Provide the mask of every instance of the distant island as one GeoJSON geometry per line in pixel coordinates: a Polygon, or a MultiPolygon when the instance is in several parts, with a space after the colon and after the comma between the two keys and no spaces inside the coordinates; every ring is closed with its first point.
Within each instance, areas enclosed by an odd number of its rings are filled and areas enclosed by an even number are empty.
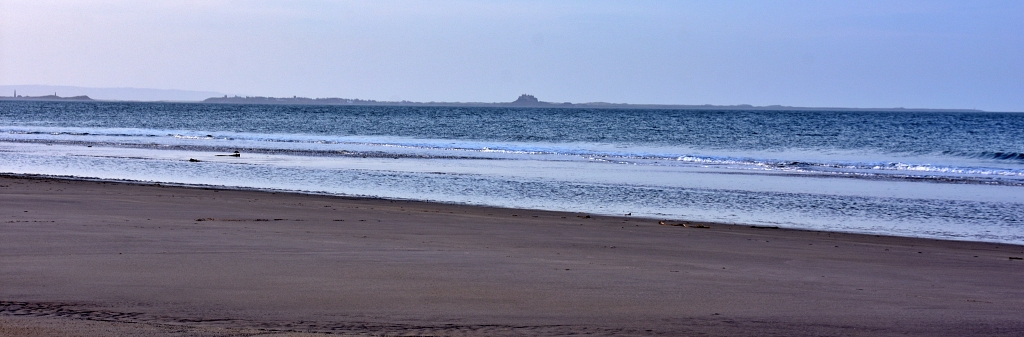
{"type": "Polygon", "coordinates": [[[511,102],[486,103],[482,102],[427,102],[397,101],[384,101],[338,98],[310,98],[294,96],[290,98],[284,97],[240,96],[232,96],[214,97],[203,100],[202,103],[223,104],[286,104],[309,105],[345,105],[368,106],[440,106],[463,107],[519,107],[552,108],[618,109],[676,109],[699,110],[825,110],[850,111],[940,111],[984,112],[976,109],[923,109],[898,107],[894,108],[848,108],[826,107],[798,107],[777,105],[761,106],[755,106],[747,104],[733,105],[680,105],[612,103],[600,102],[578,103],[565,102],[561,103],[541,101],[531,94],[524,94],[511,102]]]}
{"type": "Polygon", "coordinates": [[[0,100],[18,100],[41,101],[94,101],[88,96],[84,95],[65,97],[59,97],[56,93],[52,95],[34,96],[29,96],[17,95],[16,93],[12,96],[0,96],[0,100]]]}
{"type": "Polygon", "coordinates": [[[135,88],[128,87],[110,88],[102,88],[59,85],[43,85],[21,84],[19,85],[0,85],[0,99],[25,99],[36,98],[27,96],[47,96],[60,94],[60,101],[70,97],[87,96],[93,100],[102,101],[156,101],[179,102],[197,102],[210,97],[218,97],[224,93],[208,91],[197,91],[169,89],[135,88]],[[19,95],[23,97],[13,97],[19,95]]]}

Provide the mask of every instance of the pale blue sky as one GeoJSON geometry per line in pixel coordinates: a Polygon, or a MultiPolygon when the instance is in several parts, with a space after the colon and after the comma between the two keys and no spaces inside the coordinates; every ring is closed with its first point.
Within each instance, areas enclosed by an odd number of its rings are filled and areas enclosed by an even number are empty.
{"type": "Polygon", "coordinates": [[[322,1],[44,1],[0,0],[0,84],[33,84],[202,90],[245,95],[332,97],[424,101],[509,101],[526,92],[548,101],[686,104],[731,104],[866,107],[972,108],[1000,111],[1024,111],[1024,1],[322,1]]]}

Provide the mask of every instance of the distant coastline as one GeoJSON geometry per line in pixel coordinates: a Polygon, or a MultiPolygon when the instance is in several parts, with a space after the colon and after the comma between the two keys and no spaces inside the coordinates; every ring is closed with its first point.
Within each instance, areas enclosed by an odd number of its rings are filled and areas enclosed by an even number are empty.
{"type": "Polygon", "coordinates": [[[818,111],[822,110],[847,111],[933,111],[956,112],[985,112],[977,109],[931,109],[898,107],[894,108],[850,108],[828,107],[798,107],[777,105],[763,106],[755,106],[746,104],[736,105],[680,105],[609,103],[603,102],[574,103],[566,102],[562,103],[541,101],[532,95],[524,94],[514,101],[508,102],[487,103],[483,102],[424,102],[402,101],[384,101],[338,98],[309,98],[296,96],[289,98],[254,96],[233,96],[213,97],[202,101],[202,103],[219,104],[271,104],[294,105],[342,105],[365,106],[414,106],[453,107],[523,107],[546,108],[607,109],[650,109],[683,110],[798,110],[818,111]]]}
{"type": "MultiPolygon", "coordinates": [[[[514,107],[537,108],[611,109],[649,109],[672,110],[764,110],[795,111],[873,111],[950,112],[986,112],[978,109],[941,109],[896,107],[888,108],[803,107],[778,105],[756,106],[747,104],[725,105],[639,104],[596,102],[579,103],[563,102],[548,102],[539,100],[534,95],[524,94],[510,102],[444,102],[384,101],[349,98],[314,98],[300,97],[232,96],[226,95],[198,100],[148,100],[93,98],[87,95],[60,96],[56,94],[35,96],[19,95],[15,92],[14,96],[0,96],[0,101],[92,101],[115,102],[169,102],[215,104],[262,104],[285,105],[336,105],[359,106],[399,106],[422,107],[514,107]]],[[[152,97],[164,91],[174,94],[188,93],[193,96],[203,92],[192,92],[177,90],[143,89],[128,88],[123,90],[139,91],[152,97]]],[[[86,90],[90,88],[66,87],[86,90]]],[[[94,89],[98,90],[116,90],[114,89],[94,89]]]]}
{"type": "Polygon", "coordinates": [[[35,96],[37,101],[39,96],[48,96],[52,94],[59,97],[47,97],[41,99],[52,100],[64,100],[69,97],[86,96],[93,100],[100,101],[171,102],[198,102],[210,97],[223,96],[221,92],[166,89],[138,88],[127,87],[111,88],[56,85],[22,84],[18,85],[0,85],[0,99],[17,99],[21,97],[11,97],[17,95],[24,96],[35,96]]]}
{"type": "Polygon", "coordinates": [[[86,95],[63,97],[53,94],[55,95],[31,96],[24,96],[20,95],[14,96],[0,96],[0,100],[29,101],[94,101],[93,99],[86,95]]]}

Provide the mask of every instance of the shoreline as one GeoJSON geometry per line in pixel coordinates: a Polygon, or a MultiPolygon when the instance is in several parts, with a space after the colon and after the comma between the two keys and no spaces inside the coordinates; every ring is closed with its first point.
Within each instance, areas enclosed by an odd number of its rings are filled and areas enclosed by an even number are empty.
{"type": "Polygon", "coordinates": [[[33,335],[148,334],[158,336],[223,336],[273,334],[532,335],[1005,335],[1024,330],[1024,290],[1018,285],[1024,274],[1024,245],[917,238],[708,223],[688,227],[660,225],[656,219],[341,196],[1,175],[0,184],[0,312],[0,334],[33,335]]]}
{"type": "Polygon", "coordinates": [[[661,217],[638,216],[589,212],[580,212],[544,209],[521,208],[487,205],[412,199],[394,198],[360,195],[348,195],[325,192],[236,186],[197,184],[159,182],[124,179],[112,179],[72,176],[63,176],[40,174],[0,173],[0,178],[79,181],[86,182],[95,182],[144,186],[167,187],[229,191],[240,191],[261,193],[284,194],[330,197],[355,200],[374,200],[384,202],[414,202],[461,207],[476,207],[509,210],[552,212],[559,213],[593,215],[604,217],[628,219],[644,219],[655,222],[662,221],[679,224],[684,223],[689,223],[706,225],[780,229],[784,230],[856,235],[944,241],[999,244],[1024,247],[1024,244],[1018,243],[998,241],[986,241],[940,237],[905,236],[852,231],[832,231],[758,224],[721,222],[661,217]]]}

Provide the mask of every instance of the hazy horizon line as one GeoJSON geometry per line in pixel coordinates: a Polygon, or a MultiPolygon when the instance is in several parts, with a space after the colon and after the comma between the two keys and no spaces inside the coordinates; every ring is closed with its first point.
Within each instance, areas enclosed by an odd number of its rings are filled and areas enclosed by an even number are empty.
{"type": "MultiPolygon", "coordinates": [[[[356,100],[381,103],[433,104],[498,104],[514,102],[515,98],[508,101],[495,102],[473,101],[429,101],[387,100],[334,96],[336,97],[314,97],[295,95],[289,96],[273,96],[230,94],[214,91],[200,90],[152,88],[124,86],[120,87],[93,87],[70,85],[25,84],[0,84],[1,91],[28,89],[17,95],[24,96],[48,96],[53,90],[59,96],[61,89],[70,89],[72,93],[60,97],[88,96],[92,99],[101,101],[174,102],[200,102],[212,98],[260,98],[321,100],[326,99],[339,99],[356,100]],[[110,91],[128,91],[128,93],[111,94],[110,91]],[[148,98],[136,99],[141,96],[148,96],[148,98]],[[82,93],[89,90],[92,94],[82,93]],[[157,97],[162,94],[169,97],[157,97]],[[184,99],[183,95],[191,97],[184,99]]],[[[555,105],[567,104],[578,105],[610,105],[682,107],[730,107],[769,108],[825,109],[902,110],[954,110],[988,112],[1021,112],[1019,111],[996,111],[958,107],[953,108],[947,107],[938,108],[932,107],[854,107],[828,106],[796,106],[780,104],[762,105],[755,105],[746,103],[724,104],[662,103],[636,103],[595,101],[575,103],[539,100],[540,102],[555,105]]],[[[9,98],[8,93],[2,92],[0,97],[9,98]]],[[[536,95],[528,93],[522,93],[516,95],[536,95]]]]}

